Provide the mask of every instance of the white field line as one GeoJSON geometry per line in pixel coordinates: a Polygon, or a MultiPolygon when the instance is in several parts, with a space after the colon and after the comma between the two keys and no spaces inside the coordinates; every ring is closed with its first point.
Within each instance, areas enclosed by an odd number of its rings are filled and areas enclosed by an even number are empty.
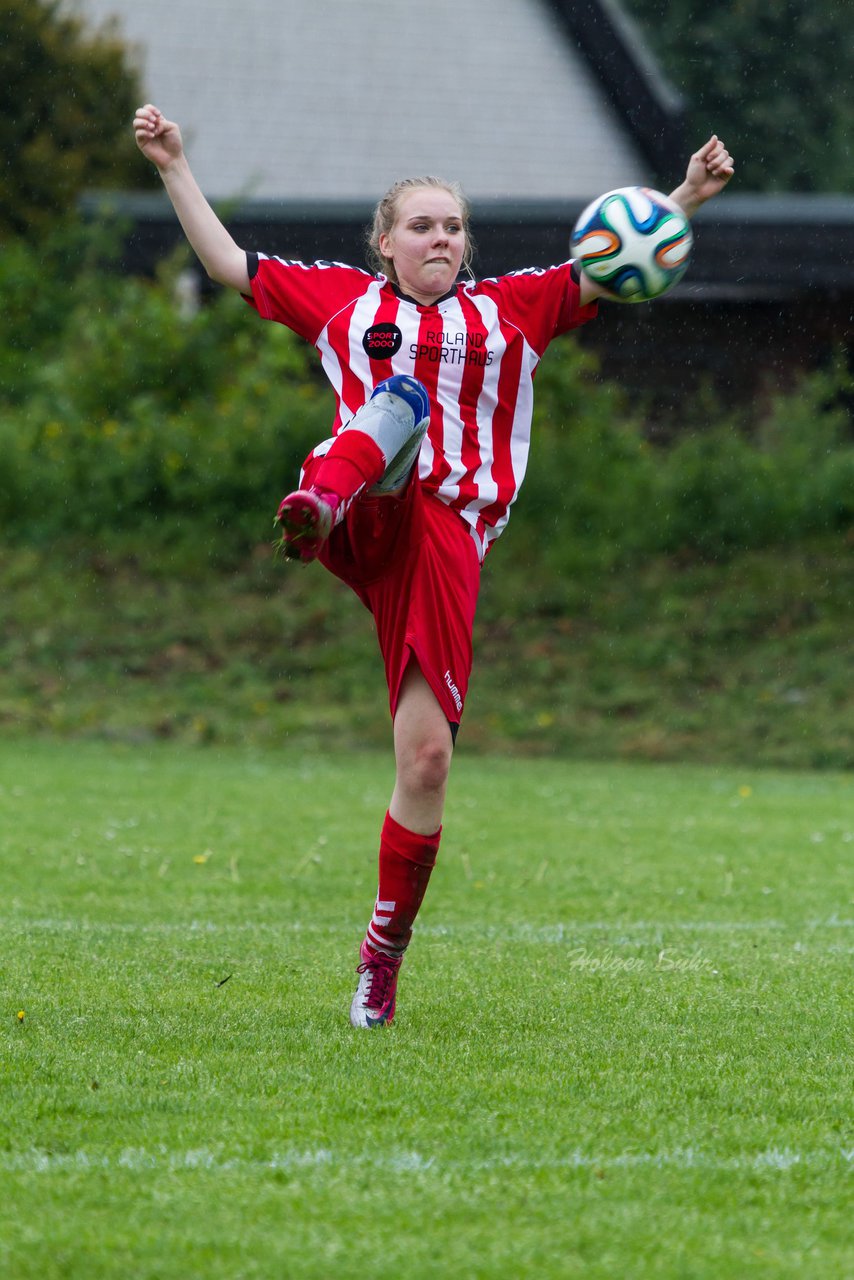
{"type": "Polygon", "coordinates": [[[565,1154],[539,1158],[512,1154],[480,1160],[455,1160],[451,1158],[426,1156],[412,1150],[375,1154],[344,1154],[324,1148],[289,1149],[272,1153],[267,1159],[254,1160],[202,1148],[174,1152],[162,1146],[155,1149],[127,1148],[112,1156],[84,1150],[56,1154],[34,1148],[0,1154],[0,1174],[60,1174],[126,1170],[133,1173],[199,1171],[221,1174],[235,1173],[258,1174],[266,1171],[320,1169],[339,1174],[358,1169],[382,1172],[469,1176],[491,1171],[512,1170],[525,1171],[614,1170],[639,1168],[736,1172],[784,1173],[794,1169],[836,1169],[845,1173],[854,1169],[854,1149],[843,1148],[799,1151],[788,1148],[770,1148],[764,1151],[726,1156],[689,1147],[657,1152],[626,1152],[613,1155],[593,1154],[576,1149],[565,1154]]]}
{"type": "MultiPolygon", "coordinates": [[[[571,942],[581,933],[659,933],[671,930],[688,932],[737,933],[760,931],[839,929],[854,928],[854,920],[831,915],[825,918],[786,923],[775,919],[724,921],[719,920],[669,921],[571,921],[535,926],[522,922],[506,926],[433,924],[416,926],[421,936],[474,938],[490,940],[514,940],[538,942],[571,942]]],[[[349,931],[354,926],[301,920],[220,922],[206,920],[137,922],[131,921],[95,921],[70,917],[29,917],[18,915],[0,917],[0,931],[7,932],[87,933],[149,935],[157,936],[168,935],[250,933],[310,933],[333,934],[349,931]]]]}

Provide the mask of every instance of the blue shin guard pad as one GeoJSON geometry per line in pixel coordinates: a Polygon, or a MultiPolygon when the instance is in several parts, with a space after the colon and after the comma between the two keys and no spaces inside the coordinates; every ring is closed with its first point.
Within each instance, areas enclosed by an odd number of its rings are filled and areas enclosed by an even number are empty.
{"type": "Polygon", "coordinates": [[[430,408],[427,392],[420,380],[404,375],[397,375],[378,384],[367,402],[341,430],[357,429],[370,435],[380,447],[387,462],[386,469],[380,480],[373,488],[373,492],[383,493],[399,488],[405,481],[418,456],[429,422],[430,408]]]}

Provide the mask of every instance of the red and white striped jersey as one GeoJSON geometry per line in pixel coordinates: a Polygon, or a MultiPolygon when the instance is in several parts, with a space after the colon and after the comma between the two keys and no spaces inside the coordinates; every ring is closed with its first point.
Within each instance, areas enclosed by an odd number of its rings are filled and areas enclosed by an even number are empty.
{"type": "Polygon", "coordinates": [[[533,405],[532,378],[550,340],[595,316],[596,304],[581,307],[577,272],[570,261],[544,270],[531,269],[481,281],[459,283],[449,295],[426,307],[405,296],[384,277],[334,262],[303,263],[249,254],[252,296],[246,300],[265,318],[285,324],[316,347],[338,402],[334,433],[366,402],[377,383],[397,373],[415,376],[425,385],[431,400],[431,420],[419,457],[419,476],[423,486],[457,511],[470,525],[482,558],[505,525],[527,467],[533,405]]]}

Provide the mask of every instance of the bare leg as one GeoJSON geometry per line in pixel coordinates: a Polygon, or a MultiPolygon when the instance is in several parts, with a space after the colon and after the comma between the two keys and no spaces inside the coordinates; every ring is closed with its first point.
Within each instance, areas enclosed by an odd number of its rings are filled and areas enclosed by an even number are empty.
{"type": "Polygon", "coordinates": [[[394,740],[396,764],[396,781],[389,808],[392,818],[402,826],[417,834],[430,835],[441,826],[453,745],[447,717],[414,659],[405,672],[394,720],[394,740]]]}

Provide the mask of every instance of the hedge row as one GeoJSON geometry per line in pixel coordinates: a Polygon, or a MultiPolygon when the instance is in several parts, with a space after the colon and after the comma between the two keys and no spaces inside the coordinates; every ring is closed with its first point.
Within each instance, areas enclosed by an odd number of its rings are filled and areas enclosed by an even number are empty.
{"type": "MultiPolygon", "coordinates": [[[[46,541],[70,532],[106,540],[111,532],[180,521],[212,530],[229,529],[231,545],[248,546],[270,535],[270,513],[311,444],[328,434],[332,400],[313,353],[281,326],[263,324],[240,300],[224,292],[191,315],[175,301],[178,259],[164,265],[157,282],[128,278],[104,263],[104,230],[74,227],[34,253],[21,243],[9,245],[0,258],[0,456],[0,518],[10,539],[46,541]]],[[[854,514],[854,453],[846,400],[852,389],[844,363],[806,379],[795,394],[780,395],[748,426],[718,416],[709,428],[684,434],[670,447],[652,446],[618,388],[601,382],[594,361],[568,339],[554,344],[539,373],[530,472],[514,518],[517,534],[553,566],[626,563],[652,552],[692,549],[706,556],[722,556],[738,548],[783,544],[808,534],[847,528],[854,514]]]]}

